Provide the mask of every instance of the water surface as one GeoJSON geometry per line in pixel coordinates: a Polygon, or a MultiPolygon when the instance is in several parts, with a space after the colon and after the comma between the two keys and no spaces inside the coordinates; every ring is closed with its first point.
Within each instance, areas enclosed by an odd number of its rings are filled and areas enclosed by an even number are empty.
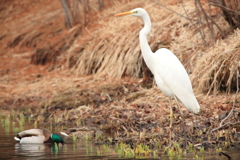
{"type": "MultiPolygon", "coordinates": [[[[0,159],[24,160],[51,159],[110,159],[130,159],[130,157],[124,157],[120,156],[115,152],[114,147],[105,148],[99,145],[95,145],[90,141],[79,141],[76,143],[68,143],[58,147],[57,145],[45,144],[20,144],[14,140],[14,136],[16,136],[17,132],[28,129],[33,128],[26,125],[24,127],[14,128],[7,127],[2,124],[0,127],[0,159]]],[[[202,158],[206,160],[226,160],[229,159],[225,156],[220,156],[215,153],[217,152],[207,152],[203,155],[198,153],[200,159],[202,158]]],[[[138,159],[160,159],[164,160],[173,159],[177,159],[177,157],[169,157],[164,154],[160,157],[135,157],[138,159]]],[[[232,160],[236,160],[240,159],[240,152],[237,150],[234,150],[226,152],[230,157],[231,155],[232,160]]],[[[196,159],[196,156],[190,155],[183,156],[182,159],[186,160],[190,159],[196,159]]],[[[59,133],[59,130],[53,129],[53,133],[59,133]]]]}

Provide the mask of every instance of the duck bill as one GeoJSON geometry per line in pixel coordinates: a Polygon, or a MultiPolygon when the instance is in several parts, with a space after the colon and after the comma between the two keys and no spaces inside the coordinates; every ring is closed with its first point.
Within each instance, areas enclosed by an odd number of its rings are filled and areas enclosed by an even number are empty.
{"type": "Polygon", "coordinates": [[[126,12],[125,12],[114,15],[116,16],[120,16],[131,15],[133,13],[130,11],[126,12]]]}

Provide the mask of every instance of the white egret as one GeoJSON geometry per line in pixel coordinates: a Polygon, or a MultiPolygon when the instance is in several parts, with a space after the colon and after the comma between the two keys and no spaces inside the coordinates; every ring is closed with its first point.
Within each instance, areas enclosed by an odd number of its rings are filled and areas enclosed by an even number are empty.
{"type": "MultiPolygon", "coordinates": [[[[173,114],[172,116],[171,98],[175,99],[179,108],[183,118],[183,114],[178,104],[178,100],[182,102],[185,107],[192,112],[197,113],[201,110],[198,102],[193,92],[191,83],[187,73],[184,67],[177,57],[169,50],[165,48],[162,48],[153,53],[148,43],[147,36],[151,30],[151,22],[150,18],[148,14],[143,8],[137,8],[127,12],[121,13],[114,15],[117,16],[130,15],[142,18],[144,25],[142,29],[139,34],[140,46],[143,57],[146,64],[154,76],[154,78],[159,89],[168,96],[170,97],[170,115],[171,119],[170,124],[170,139],[171,141],[172,124],[172,120],[173,114]]],[[[183,124],[183,119],[182,121],[183,124]]],[[[184,128],[184,123],[183,126],[184,128]]],[[[186,138],[186,133],[185,136],[186,138]]]]}

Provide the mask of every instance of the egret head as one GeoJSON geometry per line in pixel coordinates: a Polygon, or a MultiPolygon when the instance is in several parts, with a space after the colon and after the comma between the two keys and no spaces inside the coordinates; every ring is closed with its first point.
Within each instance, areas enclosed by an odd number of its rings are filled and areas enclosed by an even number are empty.
{"type": "Polygon", "coordinates": [[[148,15],[148,13],[142,8],[137,8],[135,9],[134,9],[130,11],[117,14],[114,16],[119,16],[130,15],[138,17],[142,17],[146,15],[148,15]]]}

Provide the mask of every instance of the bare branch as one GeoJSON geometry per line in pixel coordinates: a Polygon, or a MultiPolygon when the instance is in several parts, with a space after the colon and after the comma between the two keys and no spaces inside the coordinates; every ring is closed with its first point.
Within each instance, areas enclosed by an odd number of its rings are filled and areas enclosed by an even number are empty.
{"type": "Polygon", "coordinates": [[[240,27],[240,15],[239,11],[240,11],[239,5],[240,5],[239,1],[234,0],[236,1],[218,0],[220,1],[214,0],[207,0],[210,2],[209,5],[212,5],[220,8],[222,11],[224,19],[228,22],[231,27],[231,30],[235,29],[240,27]]]}
{"type": "Polygon", "coordinates": [[[203,27],[203,23],[201,19],[200,13],[198,9],[198,5],[197,0],[195,0],[194,3],[195,3],[195,7],[197,14],[196,13],[197,17],[200,27],[197,28],[199,28],[199,32],[201,36],[204,46],[207,46],[206,40],[205,39],[204,32],[202,28],[203,28],[202,25],[203,27]]]}
{"type": "Polygon", "coordinates": [[[66,17],[66,25],[69,29],[70,28],[75,24],[72,14],[70,10],[70,7],[67,1],[68,0],[61,0],[61,3],[65,13],[66,17]]]}
{"type": "Polygon", "coordinates": [[[194,21],[198,21],[194,19],[192,19],[191,18],[181,15],[183,14],[178,13],[175,11],[171,9],[166,7],[166,6],[163,5],[158,2],[154,1],[156,0],[151,0],[151,1],[164,8],[172,12],[173,12],[178,15],[186,19],[192,21],[190,20],[194,21]]]}
{"type": "Polygon", "coordinates": [[[227,11],[231,12],[240,16],[240,13],[237,12],[225,6],[221,5],[217,3],[214,3],[215,2],[208,0],[213,3],[208,3],[210,5],[219,7],[227,11]]]}
{"type": "Polygon", "coordinates": [[[183,2],[184,1],[180,0],[181,2],[181,4],[187,17],[188,17],[190,22],[194,27],[198,29],[199,32],[203,42],[204,46],[208,45],[207,44],[204,38],[204,35],[202,33],[200,28],[194,24],[190,18],[189,17],[183,4],[183,2]]]}
{"type": "MultiPolygon", "coordinates": [[[[236,73],[237,79],[237,90],[234,98],[234,102],[231,110],[227,117],[224,118],[221,122],[218,128],[213,129],[212,132],[213,132],[222,128],[228,125],[233,125],[237,123],[234,123],[229,122],[223,125],[224,121],[225,121],[233,114],[237,99],[237,97],[239,90],[239,72],[237,69],[237,75],[236,73]]],[[[236,122],[238,123],[240,122],[236,122]]]]}
{"type": "Polygon", "coordinates": [[[222,129],[224,127],[232,125],[230,126],[232,126],[240,122],[233,123],[229,122],[225,124],[216,128],[211,130],[211,132],[212,132],[222,129]]]}
{"type": "Polygon", "coordinates": [[[222,126],[224,121],[228,119],[232,114],[234,110],[236,103],[237,97],[239,90],[239,82],[238,81],[239,73],[237,69],[237,75],[236,73],[237,79],[236,78],[237,82],[237,89],[234,99],[234,103],[230,112],[227,117],[224,118],[220,124],[220,126],[222,126]]]}
{"type": "Polygon", "coordinates": [[[209,17],[206,12],[203,8],[201,3],[200,0],[196,0],[199,5],[200,8],[202,13],[203,13],[204,16],[207,23],[207,25],[210,31],[211,37],[214,42],[216,41],[214,34],[214,32],[213,28],[210,24],[208,20],[212,19],[210,18],[209,17]]]}

